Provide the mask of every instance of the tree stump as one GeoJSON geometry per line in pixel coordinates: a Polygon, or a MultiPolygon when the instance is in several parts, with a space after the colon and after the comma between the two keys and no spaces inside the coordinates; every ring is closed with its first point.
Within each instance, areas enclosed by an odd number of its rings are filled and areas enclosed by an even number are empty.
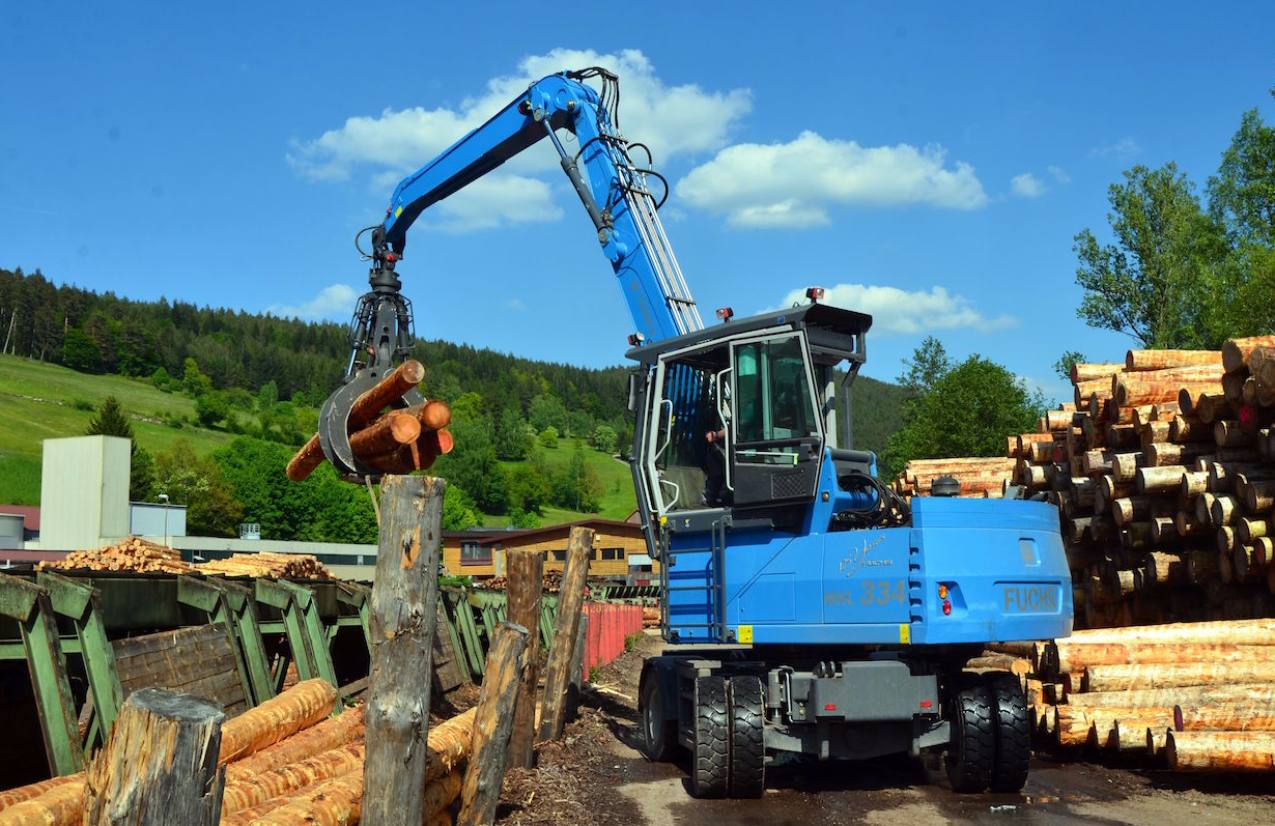
{"type": "Polygon", "coordinates": [[[219,822],[225,771],[217,766],[224,715],[219,708],[199,698],[158,689],[142,689],[132,694],[124,704],[105,746],[87,770],[83,826],[162,826],[179,823],[189,826],[215,826],[219,822]]]}
{"type": "Polygon", "coordinates": [[[381,525],[375,581],[370,599],[370,624],[373,650],[366,711],[363,823],[367,826],[420,826],[426,767],[433,642],[437,622],[438,562],[441,539],[441,515],[446,484],[443,480],[417,476],[385,476],[381,486],[381,525]]]}
{"type": "Polygon", "coordinates": [[[525,627],[507,622],[497,627],[489,652],[474,725],[472,748],[461,791],[461,807],[456,826],[490,826],[495,818],[508,756],[509,737],[514,723],[514,708],[517,700],[521,675],[520,665],[529,634],[525,627]]]}
{"type": "Polygon", "coordinates": [[[535,722],[539,668],[540,636],[538,632],[543,584],[543,552],[527,549],[513,549],[507,553],[508,587],[508,617],[511,622],[528,629],[528,639],[523,658],[522,671],[509,746],[509,764],[516,767],[532,768],[534,764],[535,722]]]}
{"type": "Polygon", "coordinates": [[[594,534],[592,529],[573,527],[570,533],[566,565],[560,589],[556,631],[547,663],[539,739],[543,741],[556,739],[561,735],[566,719],[566,711],[571,679],[571,668],[581,623],[581,615],[594,534]]]}

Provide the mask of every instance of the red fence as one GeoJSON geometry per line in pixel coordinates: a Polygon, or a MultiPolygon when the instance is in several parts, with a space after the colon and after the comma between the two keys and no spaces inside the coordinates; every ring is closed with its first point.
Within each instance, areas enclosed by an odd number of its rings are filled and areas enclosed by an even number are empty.
{"type": "Polygon", "coordinates": [[[587,632],[583,656],[584,673],[586,680],[592,668],[605,665],[613,661],[625,651],[625,638],[643,631],[642,606],[626,604],[586,603],[583,611],[588,619],[587,632]]]}

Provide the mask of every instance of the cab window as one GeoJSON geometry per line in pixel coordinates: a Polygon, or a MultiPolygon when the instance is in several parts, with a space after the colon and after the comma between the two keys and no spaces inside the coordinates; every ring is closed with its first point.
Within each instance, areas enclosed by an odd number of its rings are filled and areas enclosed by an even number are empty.
{"type": "Polygon", "coordinates": [[[738,443],[765,442],[817,437],[819,433],[816,410],[812,398],[800,340],[795,336],[736,345],[735,376],[738,443]]]}

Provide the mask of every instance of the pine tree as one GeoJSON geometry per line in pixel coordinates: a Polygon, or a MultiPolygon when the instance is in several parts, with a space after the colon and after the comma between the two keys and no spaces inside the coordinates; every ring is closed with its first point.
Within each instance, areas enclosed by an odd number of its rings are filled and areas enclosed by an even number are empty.
{"type": "Polygon", "coordinates": [[[104,401],[98,411],[98,415],[90,421],[86,434],[112,436],[133,439],[134,435],[130,424],[118,400],[113,396],[108,396],[104,401]]]}

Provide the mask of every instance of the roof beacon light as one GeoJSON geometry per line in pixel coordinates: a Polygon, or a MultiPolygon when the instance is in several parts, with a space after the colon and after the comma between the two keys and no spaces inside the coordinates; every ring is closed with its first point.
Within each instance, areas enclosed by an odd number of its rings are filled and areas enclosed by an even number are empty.
{"type": "Polygon", "coordinates": [[[628,336],[628,342],[631,347],[637,347],[642,345],[645,340],[645,336],[637,331],[628,336]]]}
{"type": "Polygon", "coordinates": [[[716,311],[716,317],[723,323],[729,322],[733,317],[734,313],[731,307],[727,306],[727,307],[718,308],[716,311]]]}
{"type": "Polygon", "coordinates": [[[805,296],[813,303],[818,303],[824,299],[825,289],[821,287],[811,287],[806,290],[805,296]]]}

